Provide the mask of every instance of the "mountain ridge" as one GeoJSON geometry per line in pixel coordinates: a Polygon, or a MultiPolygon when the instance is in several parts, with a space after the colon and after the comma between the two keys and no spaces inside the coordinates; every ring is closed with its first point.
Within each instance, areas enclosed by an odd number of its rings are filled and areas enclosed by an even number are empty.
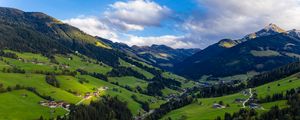
{"type": "MultiPolygon", "coordinates": [[[[258,36],[254,38],[245,40],[246,39],[235,40],[235,41],[239,41],[229,47],[220,46],[220,43],[224,42],[224,40],[212,45],[188,58],[184,61],[175,66],[175,73],[194,79],[200,79],[203,75],[209,76],[222,77],[235,75],[240,74],[245,74],[252,71],[261,72],[266,71],[278,66],[297,61],[300,53],[298,46],[300,45],[300,41],[299,37],[292,36],[292,32],[282,32],[282,29],[279,28],[280,32],[274,32],[272,29],[271,32],[267,34],[264,33],[262,36],[258,36]]],[[[270,29],[263,28],[263,29],[255,33],[262,33],[270,29]]],[[[269,27],[274,28],[275,24],[270,24],[269,27]]],[[[225,42],[230,42],[234,41],[234,40],[225,40],[225,42]]]]}
{"type": "Polygon", "coordinates": [[[167,70],[172,70],[173,66],[178,63],[197,52],[201,50],[196,48],[187,49],[183,49],[181,48],[175,49],[165,45],[158,45],[154,44],[150,46],[136,46],[138,45],[129,46],[126,44],[117,42],[113,42],[109,40],[100,37],[96,37],[107,44],[109,44],[111,47],[127,53],[130,55],[139,59],[154,66],[167,70]]]}

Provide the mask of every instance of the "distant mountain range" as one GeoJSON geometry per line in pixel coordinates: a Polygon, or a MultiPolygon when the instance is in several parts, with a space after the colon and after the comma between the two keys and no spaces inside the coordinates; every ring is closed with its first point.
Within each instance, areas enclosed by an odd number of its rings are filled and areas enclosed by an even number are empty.
{"type": "Polygon", "coordinates": [[[191,56],[197,52],[201,50],[199,49],[176,49],[169,47],[165,45],[156,45],[154,44],[150,46],[135,46],[137,45],[131,46],[131,47],[123,43],[115,43],[109,40],[98,37],[98,38],[106,44],[111,46],[113,48],[119,50],[139,59],[147,63],[160,68],[167,70],[172,70],[174,65],[175,64],[181,62],[187,58],[187,57],[191,56]]]}
{"type": "Polygon", "coordinates": [[[295,30],[286,31],[274,24],[270,24],[257,32],[246,35],[244,38],[236,40],[226,39],[220,41],[193,55],[182,62],[176,65],[174,68],[175,73],[194,79],[199,79],[204,76],[220,77],[231,76],[239,74],[245,74],[248,72],[259,72],[266,71],[285,64],[296,61],[299,61],[300,57],[300,40],[299,31],[295,30]]]}

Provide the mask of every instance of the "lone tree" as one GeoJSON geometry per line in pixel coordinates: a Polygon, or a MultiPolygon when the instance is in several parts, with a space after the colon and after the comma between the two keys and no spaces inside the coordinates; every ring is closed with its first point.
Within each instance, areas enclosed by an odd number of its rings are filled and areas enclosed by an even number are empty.
{"type": "Polygon", "coordinates": [[[54,74],[50,74],[52,75],[46,75],[46,82],[51,85],[55,87],[59,88],[60,84],[59,86],[59,83],[54,74]]]}

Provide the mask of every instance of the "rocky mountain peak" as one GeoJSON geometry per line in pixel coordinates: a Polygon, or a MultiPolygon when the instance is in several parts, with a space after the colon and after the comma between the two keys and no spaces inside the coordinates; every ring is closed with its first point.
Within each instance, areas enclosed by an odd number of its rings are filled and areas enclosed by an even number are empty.
{"type": "Polygon", "coordinates": [[[265,36],[272,35],[280,33],[282,33],[286,32],[286,31],[275,24],[271,23],[269,24],[262,29],[257,32],[246,35],[246,36],[243,38],[247,40],[248,39],[253,39],[259,37],[265,36]]]}

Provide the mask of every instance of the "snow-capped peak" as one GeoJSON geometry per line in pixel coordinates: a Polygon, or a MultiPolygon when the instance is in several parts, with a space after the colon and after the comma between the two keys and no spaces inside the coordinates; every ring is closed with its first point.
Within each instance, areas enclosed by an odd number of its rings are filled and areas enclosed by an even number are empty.
{"type": "Polygon", "coordinates": [[[272,23],[268,25],[262,30],[268,31],[267,32],[271,31],[280,33],[285,32],[285,30],[279,27],[275,24],[272,23]]]}
{"type": "Polygon", "coordinates": [[[272,35],[280,33],[286,32],[285,30],[279,27],[275,24],[272,24],[272,23],[268,25],[259,31],[254,33],[252,33],[244,37],[244,39],[253,39],[259,37],[265,36],[272,35]]]}

